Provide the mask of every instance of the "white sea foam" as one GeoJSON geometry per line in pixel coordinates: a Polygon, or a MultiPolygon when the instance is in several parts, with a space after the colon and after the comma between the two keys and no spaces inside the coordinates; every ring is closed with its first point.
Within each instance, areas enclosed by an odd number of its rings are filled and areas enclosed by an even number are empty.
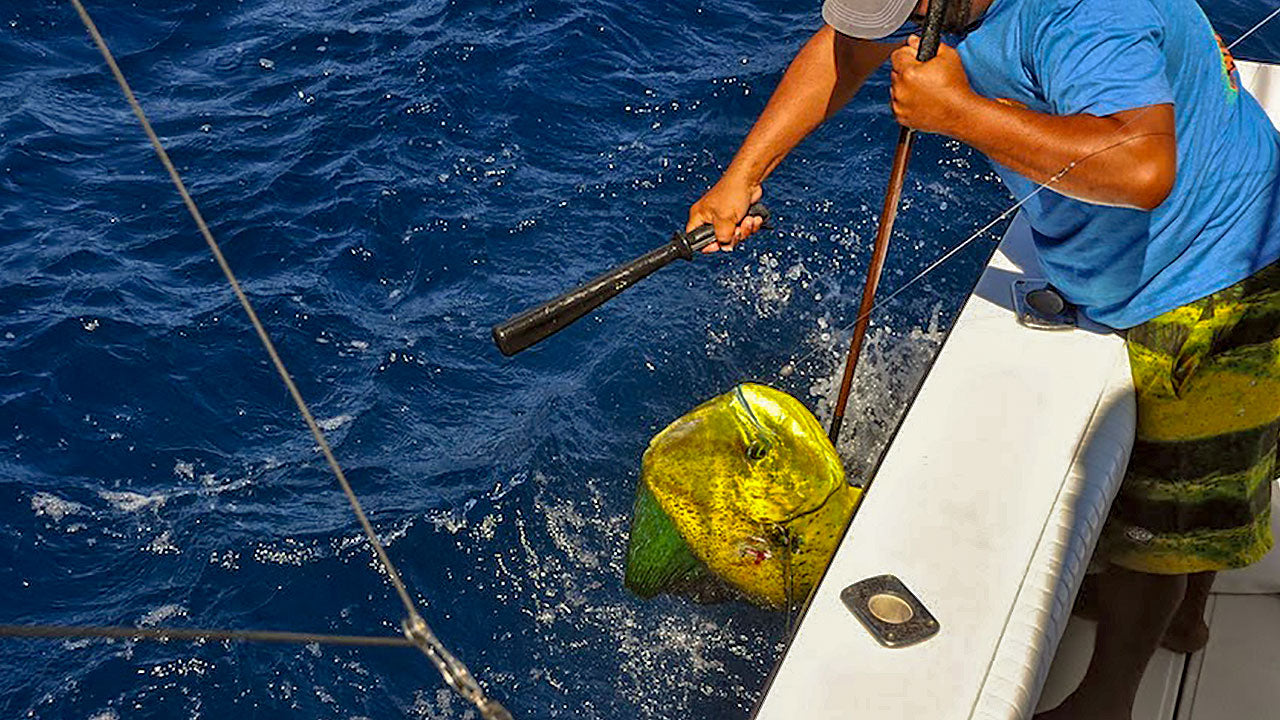
{"type": "Polygon", "coordinates": [[[416,692],[413,704],[409,711],[410,716],[422,720],[460,720],[464,717],[475,718],[475,712],[470,710],[469,705],[465,716],[459,711],[454,703],[464,703],[449,689],[439,688],[434,691],[420,690],[416,692]]]}
{"type": "Polygon", "coordinates": [[[158,607],[150,611],[141,617],[138,622],[140,627],[153,627],[164,623],[174,618],[188,616],[188,610],[183,606],[176,604],[167,604],[158,607]]]}
{"type": "Polygon", "coordinates": [[[178,478],[189,481],[194,479],[195,475],[195,468],[193,463],[179,460],[175,464],[173,471],[178,478]]]}
{"type": "Polygon", "coordinates": [[[173,541],[171,530],[165,530],[159,535],[153,538],[147,545],[143,547],[144,551],[159,555],[179,554],[181,551],[173,541]]]}
{"type": "Polygon", "coordinates": [[[348,414],[342,414],[334,417],[317,421],[317,425],[323,430],[327,432],[332,432],[351,422],[355,418],[348,414]]]}
{"type": "Polygon", "coordinates": [[[451,510],[432,510],[427,513],[427,519],[437,531],[444,531],[455,535],[468,526],[464,511],[451,510]]]}
{"type": "Polygon", "coordinates": [[[84,508],[81,504],[61,498],[51,493],[41,491],[34,494],[31,500],[31,506],[34,513],[38,516],[48,517],[55,522],[59,522],[67,516],[80,513],[84,508]]]}
{"type": "Polygon", "coordinates": [[[215,565],[229,571],[235,571],[239,569],[240,553],[233,550],[226,550],[221,552],[217,551],[210,552],[209,563],[215,565]]]}
{"type": "Polygon", "coordinates": [[[473,534],[479,539],[484,540],[493,540],[496,528],[502,521],[502,516],[499,514],[490,514],[483,517],[476,527],[473,534]]]}
{"type": "MultiPolygon", "coordinates": [[[[331,545],[334,554],[338,554],[355,552],[363,556],[367,556],[367,538],[363,532],[356,531],[345,536],[333,539],[331,545]]],[[[407,535],[409,531],[414,525],[415,518],[411,517],[400,522],[388,529],[378,531],[377,536],[384,547],[390,547],[407,535]]],[[[319,553],[315,556],[319,558],[319,553]]]]}
{"type": "Polygon", "coordinates": [[[260,545],[253,550],[253,560],[263,564],[288,565],[300,567],[309,562],[320,557],[320,551],[312,545],[305,544],[293,538],[286,538],[278,543],[260,545]]]}
{"type": "Polygon", "coordinates": [[[106,501],[115,509],[122,512],[132,513],[146,508],[157,509],[165,504],[167,497],[163,494],[158,493],[150,495],[145,495],[130,491],[104,491],[99,492],[100,497],[106,501]]]}
{"type": "MultiPolygon", "coordinates": [[[[853,384],[844,428],[837,448],[844,459],[854,481],[865,479],[877,462],[885,444],[898,425],[909,404],[915,388],[919,385],[945,337],[945,330],[940,323],[941,306],[937,305],[927,326],[900,330],[889,327],[874,327],[868,332],[853,384]]],[[[808,388],[810,397],[816,400],[816,414],[824,426],[829,424],[838,395],[849,334],[841,332],[835,340],[820,338],[828,332],[821,327],[815,344],[831,348],[829,353],[811,359],[806,365],[820,367],[808,388]]]]}
{"type": "Polygon", "coordinates": [[[184,658],[152,666],[146,673],[153,678],[184,677],[192,675],[201,676],[205,675],[215,667],[212,662],[199,658],[184,658]]]}
{"type": "Polygon", "coordinates": [[[739,270],[725,275],[720,282],[738,298],[750,303],[758,318],[769,318],[777,316],[789,303],[796,289],[808,289],[812,274],[802,261],[793,262],[784,267],[777,254],[763,251],[756,259],[755,265],[745,265],[739,270]]]}

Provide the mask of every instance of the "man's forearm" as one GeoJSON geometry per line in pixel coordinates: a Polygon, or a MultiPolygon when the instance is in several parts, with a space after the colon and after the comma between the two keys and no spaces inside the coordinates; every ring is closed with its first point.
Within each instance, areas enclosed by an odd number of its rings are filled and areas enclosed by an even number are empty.
{"type": "Polygon", "coordinates": [[[725,174],[752,185],[761,183],[781,161],[805,136],[846,103],[856,92],[871,73],[885,61],[893,48],[841,36],[827,25],[816,33],[795,57],[753,128],[745,140],[725,174]]]}
{"type": "Polygon", "coordinates": [[[1163,105],[1129,111],[1106,117],[1087,115],[1058,116],[1043,114],[983,98],[976,98],[952,134],[1007,167],[1040,184],[1049,181],[1075,162],[1074,166],[1051,186],[1055,191],[1087,202],[1152,210],[1170,193],[1176,172],[1176,141],[1173,133],[1172,106],[1163,105]]]}

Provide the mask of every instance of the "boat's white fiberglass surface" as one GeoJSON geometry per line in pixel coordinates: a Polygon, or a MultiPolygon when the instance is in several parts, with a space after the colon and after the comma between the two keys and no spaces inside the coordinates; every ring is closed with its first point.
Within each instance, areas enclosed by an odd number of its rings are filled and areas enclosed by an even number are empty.
{"type": "MultiPolygon", "coordinates": [[[[1099,530],[1127,462],[1134,421],[1132,390],[1122,338],[1094,330],[1036,331],[1017,324],[1010,306],[1014,280],[1039,277],[1023,219],[1014,222],[963,310],[891,446],[869,493],[816,593],[756,712],[759,720],[871,717],[883,720],[1013,719],[1031,717],[1099,530]],[[840,592],[852,583],[886,573],[899,576],[937,618],[942,628],[935,637],[912,647],[890,649],[880,646],[841,601],[840,592]]],[[[1276,115],[1280,107],[1280,71],[1241,62],[1242,76],[1276,115]]]]}

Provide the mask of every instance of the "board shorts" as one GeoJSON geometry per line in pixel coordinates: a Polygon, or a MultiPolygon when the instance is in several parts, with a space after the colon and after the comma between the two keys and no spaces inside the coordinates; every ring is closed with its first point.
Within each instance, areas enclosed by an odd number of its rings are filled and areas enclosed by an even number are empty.
{"type": "Polygon", "coordinates": [[[1235,285],[1164,314],[1128,331],[1126,340],[1137,400],[1136,438],[1129,465],[1100,542],[1103,559],[1127,569],[1154,574],[1181,574],[1242,568],[1262,558],[1273,545],[1270,521],[1272,481],[1277,477],[1277,445],[1280,438],[1280,265],[1279,261],[1235,285]]]}

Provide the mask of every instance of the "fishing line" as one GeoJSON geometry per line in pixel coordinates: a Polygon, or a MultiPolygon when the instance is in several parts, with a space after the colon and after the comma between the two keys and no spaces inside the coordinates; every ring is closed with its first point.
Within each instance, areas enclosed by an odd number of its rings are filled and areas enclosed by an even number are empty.
{"type": "Polygon", "coordinates": [[[1252,35],[1276,17],[1280,15],[1280,7],[1279,7],[1265,18],[1243,34],[1237,40],[1227,47],[1228,51],[1232,49],[1245,39],[1252,35]]]}
{"type": "Polygon", "coordinates": [[[110,69],[182,199],[253,327],[330,467],[336,476],[381,564],[386,571],[407,612],[412,614],[416,609],[402,580],[384,550],[322,432],[277,352],[257,314],[218,245],[184,183],[117,64],[96,26],[79,0],[70,0],[107,63],[110,69]]]}
{"type": "MultiPolygon", "coordinates": [[[[1044,182],[1037,185],[1032,192],[1003,211],[977,231],[933,262],[883,299],[876,302],[866,313],[859,315],[851,322],[838,329],[838,333],[847,333],[861,321],[939,268],[953,258],[963,249],[1006,219],[1043,191],[1059,181],[1080,164],[1126,143],[1147,137],[1163,135],[1163,133],[1143,133],[1120,141],[1094,151],[1070,163],[1044,182]]],[[[1228,53],[1242,42],[1280,15],[1279,7],[1225,47],[1228,53]]],[[[779,373],[784,378],[793,374],[795,369],[818,353],[829,348],[817,347],[797,359],[784,364],[779,373]]],[[[1137,113],[1111,132],[1111,136],[1118,134],[1149,112],[1152,108],[1148,107],[1137,113]]]]}
{"type": "Polygon", "coordinates": [[[796,604],[794,581],[792,547],[793,539],[788,526],[775,526],[775,531],[780,531],[784,545],[783,571],[784,577],[784,601],[786,605],[786,612],[785,635],[790,638],[795,629],[794,623],[796,604]]]}
{"type": "Polygon", "coordinates": [[[326,461],[339,483],[370,544],[379,565],[386,574],[402,603],[407,614],[401,625],[406,638],[426,655],[438,669],[447,684],[477,707],[485,718],[503,719],[511,716],[502,706],[488,698],[465,666],[444,647],[419,613],[399,573],[387,554],[317,422],[285,366],[268,334],[156,133],[96,25],[80,0],[70,0],[85,27],[99,50],[205,241],[251,323],[326,461]]]}
{"type": "Polygon", "coordinates": [[[411,640],[402,636],[366,636],[318,634],[285,631],[233,630],[187,628],[107,626],[25,625],[0,625],[0,637],[47,638],[93,638],[166,641],[171,640],[194,641],[218,640],[297,644],[314,644],[369,647],[416,647],[411,640]]]}

